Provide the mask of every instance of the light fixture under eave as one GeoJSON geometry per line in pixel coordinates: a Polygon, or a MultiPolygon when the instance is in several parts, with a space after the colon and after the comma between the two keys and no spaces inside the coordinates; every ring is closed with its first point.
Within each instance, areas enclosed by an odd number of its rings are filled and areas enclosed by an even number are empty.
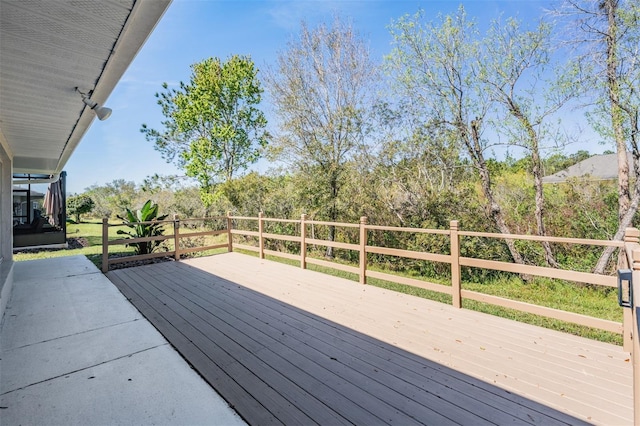
{"type": "Polygon", "coordinates": [[[77,86],[76,90],[82,97],[83,102],[92,109],[95,113],[99,120],[103,121],[110,117],[112,110],[109,108],[101,106],[96,102],[91,100],[87,94],[82,92],[77,86]]]}

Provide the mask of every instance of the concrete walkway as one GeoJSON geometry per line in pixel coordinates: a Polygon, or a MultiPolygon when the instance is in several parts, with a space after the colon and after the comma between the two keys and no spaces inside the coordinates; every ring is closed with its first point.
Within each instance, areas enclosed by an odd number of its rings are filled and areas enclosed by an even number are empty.
{"type": "Polygon", "coordinates": [[[241,425],[245,423],[228,405],[175,351],[168,343],[139,313],[98,269],[84,255],[15,263],[13,291],[6,310],[1,332],[0,349],[0,425],[35,424],[59,425],[116,424],[241,425]]]}

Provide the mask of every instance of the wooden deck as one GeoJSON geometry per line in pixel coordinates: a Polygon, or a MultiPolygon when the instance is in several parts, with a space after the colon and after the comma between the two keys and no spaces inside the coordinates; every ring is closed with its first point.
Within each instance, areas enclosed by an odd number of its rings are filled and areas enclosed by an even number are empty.
{"type": "Polygon", "coordinates": [[[632,373],[628,355],[622,348],[471,311],[457,309],[431,301],[235,253],[112,271],[106,275],[249,424],[364,424],[573,424],[588,423],[614,425],[632,424],[632,373]]]}

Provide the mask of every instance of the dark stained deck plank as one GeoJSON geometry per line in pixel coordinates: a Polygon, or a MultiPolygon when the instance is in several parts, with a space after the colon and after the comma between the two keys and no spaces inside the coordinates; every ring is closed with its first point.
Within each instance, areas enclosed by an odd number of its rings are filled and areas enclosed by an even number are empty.
{"type": "MultiPolygon", "coordinates": [[[[567,368],[583,368],[591,374],[585,381],[602,381],[609,392],[611,378],[603,378],[598,371],[613,371],[614,380],[624,373],[624,366],[612,368],[604,363],[611,355],[596,345],[584,342],[584,353],[604,364],[577,358],[578,367],[565,360],[572,341],[561,336],[550,357],[542,359],[540,354],[526,354],[527,336],[523,337],[519,326],[509,327],[513,322],[488,320],[487,327],[478,334],[468,333],[470,344],[486,343],[489,354],[480,352],[464,362],[464,368],[478,368],[477,377],[424,357],[425,349],[446,351],[465,350],[455,341],[446,343],[451,323],[463,323],[467,311],[460,311],[462,319],[450,320],[434,314],[432,320],[442,322],[425,334],[417,325],[415,309],[399,309],[387,295],[370,307],[374,316],[357,308],[349,316],[349,298],[358,297],[357,289],[341,290],[354,284],[347,281],[342,284],[315,273],[232,253],[209,261],[205,259],[164,263],[109,272],[108,277],[223,397],[251,424],[508,424],[578,424],[589,419],[587,414],[582,420],[477,378],[493,374],[502,368],[488,362],[500,348],[509,356],[528,357],[527,362],[539,364],[536,368],[560,368],[563,357],[567,368]],[[360,331],[379,319],[397,318],[403,333],[392,332],[391,340],[383,341],[360,331]],[[350,326],[336,322],[349,317],[350,326]],[[413,333],[407,343],[407,329],[413,333]],[[313,309],[299,307],[313,305],[313,309]]],[[[520,376],[526,394],[545,393],[528,384],[526,367],[504,366],[509,373],[520,376]]],[[[554,386],[554,379],[572,391],[583,384],[575,379],[545,378],[545,386],[554,386]]],[[[593,402],[574,400],[568,395],[569,413],[579,412],[593,402]]],[[[477,316],[466,328],[477,328],[477,316]]]]}

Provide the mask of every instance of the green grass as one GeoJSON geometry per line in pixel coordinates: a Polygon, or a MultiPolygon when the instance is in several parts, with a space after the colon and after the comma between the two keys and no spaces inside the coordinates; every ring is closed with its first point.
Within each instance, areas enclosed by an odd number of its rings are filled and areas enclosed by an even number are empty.
{"type": "MultiPolygon", "coordinates": [[[[100,269],[102,265],[102,222],[84,222],[79,224],[71,223],[67,224],[67,238],[84,238],[87,242],[87,246],[79,249],[55,249],[31,252],[27,251],[21,252],[14,254],[14,261],[20,261],[78,255],[84,255],[100,269]]],[[[115,256],[125,256],[134,254],[134,248],[122,245],[109,246],[109,254],[115,256]]],[[[196,257],[213,255],[222,253],[228,251],[223,248],[189,254],[189,257],[196,257]]],[[[117,232],[120,227],[111,227],[109,230],[109,240],[122,238],[117,232]]],[[[220,237],[206,242],[206,244],[214,244],[222,241],[226,237],[220,237]]]]}
{"type": "MultiPolygon", "coordinates": [[[[525,283],[515,275],[504,274],[482,282],[462,282],[462,288],[506,298],[618,322],[622,322],[622,309],[618,307],[616,292],[611,289],[595,288],[591,286],[579,286],[566,281],[538,278],[525,283]]],[[[582,326],[470,300],[463,300],[463,307],[469,309],[519,321],[605,342],[622,345],[622,335],[582,326]]],[[[13,256],[16,261],[76,255],[85,255],[99,268],[101,267],[102,243],[102,228],[101,223],[68,224],[68,237],[84,237],[87,241],[89,246],[79,249],[56,250],[31,253],[18,253],[13,256]]],[[[452,303],[449,295],[415,287],[372,278],[368,278],[367,284],[448,304],[452,303]]],[[[307,269],[358,282],[359,275],[309,263],[307,269]]],[[[134,249],[122,246],[110,246],[109,251],[112,255],[131,255],[134,249]]],[[[267,255],[267,259],[294,266],[299,266],[299,261],[267,255]]],[[[226,247],[192,254],[193,257],[213,255],[226,252],[226,247]]],[[[428,279],[447,287],[451,285],[447,279],[428,279]]],[[[395,272],[395,274],[416,279],[422,278],[412,274],[395,272]]],[[[255,251],[235,250],[248,255],[257,256],[255,251]]],[[[110,228],[110,238],[117,238],[116,229],[110,228]]],[[[389,272],[371,265],[370,269],[384,272],[389,272]]]]}
{"type": "MultiPolygon", "coordinates": [[[[90,260],[99,268],[101,268],[102,262],[102,226],[101,222],[76,223],[71,223],[67,224],[67,238],[82,238],[86,239],[88,246],[76,249],[60,249],[46,250],[31,252],[27,251],[14,253],[14,261],[20,261],[78,255],[84,255],[90,260]]],[[[122,246],[109,246],[109,253],[113,255],[129,255],[133,254],[133,248],[122,246]]],[[[116,238],[115,229],[110,229],[109,238],[116,238]]]]}

